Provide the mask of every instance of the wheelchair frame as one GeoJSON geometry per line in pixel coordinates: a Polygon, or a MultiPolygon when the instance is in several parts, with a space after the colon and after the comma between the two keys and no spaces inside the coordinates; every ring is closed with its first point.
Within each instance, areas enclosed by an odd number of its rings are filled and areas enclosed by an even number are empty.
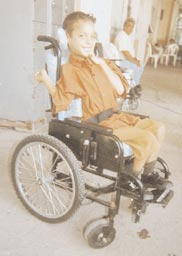
{"type": "MultiPolygon", "coordinates": [[[[147,198],[146,189],[141,180],[132,174],[133,161],[134,157],[132,154],[125,156],[123,143],[113,134],[112,129],[92,123],[81,121],[75,118],[69,118],[62,121],[53,118],[49,123],[49,128],[48,135],[33,135],[29,136],[20,142],[15,149],[12,156],[11,167],[11,174],[14,187],[19,198],[27,209],[35,216],[44,221],[55,223],[67,220],[74,214],[81,204],[83,200],[87,199],[91,202],[95,202],[104,206],[108,209],[108,213],[101,218],[89,222],[85,227],[83,233],[90,246],[94,248],[101,248],[106,246],[113,241],[116,233],[114,226],[114,218],[119,211],[120,203],[120,196],[124,196],[132,199],[132,203],[130,207],[134,217],[135,222],[139,221],[141,213],[145,212],[146,208],[149,203],[159,203],[166,206],[173,196],[173,191],[169,190],[164,193],[156,189],[154,194],[154,198],[147,198]],[[83,173],[87,174],[107,180],[110,184],[99,186],[95,185],[83,180],[83,173]],[[107,200],[99,197],[106,194],[113,194],[112,200],[107,200]],[[30,182],[30,187],[27,183],[30,182]]],[[[57,66],[57,78],[60,76],[61,50],[58,43],[54,38],[46,36],[39,36],[38,40],[51,43],[44,49],[53,49],[58,59],[57,66]]],[[[163,173],[164,178],[168,179],[170,173],[167,164],[160,158],[158,158],[159,172],[163,173]]]]}

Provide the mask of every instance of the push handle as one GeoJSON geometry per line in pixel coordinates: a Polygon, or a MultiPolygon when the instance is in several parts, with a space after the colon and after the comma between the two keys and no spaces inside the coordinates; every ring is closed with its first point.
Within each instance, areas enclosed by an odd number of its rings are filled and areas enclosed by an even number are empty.
{"type": "Polygon", "coordinates": [[[54,43],[58,41],[54,38],[50,36],[42,35],[38,35],[37,40],[39,41],[48,42],[54,44],[56,44],[54,43]]]}
{"type": "Polygon", "coordinates": [[[45,45],[45,50],[52,49],[53,49],[54,54],[57,58],[57,64],[56,75],[56,79],[57,81],[60,77],[60,72],[61,60],[61,56],[62,54],[61,49],[59,45],[59,42],[54,38],[50,36],[44,35],[38,35],[37,39],[38,41],[47,42],[51,44],[46,46],[45,45]]]}

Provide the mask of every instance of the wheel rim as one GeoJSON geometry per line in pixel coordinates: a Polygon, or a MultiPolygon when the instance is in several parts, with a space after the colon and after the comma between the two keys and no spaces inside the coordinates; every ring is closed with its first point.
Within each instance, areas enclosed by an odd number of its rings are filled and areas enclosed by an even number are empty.
{"type": "Polygon", "coordinates": [[[26,204],[32,209],[35,213],[47,218],[58,218],[62,217],[67,214],[67,213],[73,205],[76,193],[75,186],[75,181],[72,170],[70,166],[64,156],[54,147],[46,143],[42,142],[33,142],[24,146],[20,151],[17,157],[15,167],[15,179],[17,188],[26,204]]]}

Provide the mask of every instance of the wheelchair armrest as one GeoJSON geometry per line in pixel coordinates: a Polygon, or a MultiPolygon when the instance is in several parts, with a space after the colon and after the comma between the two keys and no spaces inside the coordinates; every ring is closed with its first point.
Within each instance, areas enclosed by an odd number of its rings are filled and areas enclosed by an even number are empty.
{"type": "Polygon", "coordinates": [[[110,128],[103,126],[93,123],[85,121],[79,120],[81,119],[73,118],[67,118],[63,121],[66,123],[77,127],[84,128],[100,133],[106,135],[111,135],[113,134],[113,130],[110,128]]]}

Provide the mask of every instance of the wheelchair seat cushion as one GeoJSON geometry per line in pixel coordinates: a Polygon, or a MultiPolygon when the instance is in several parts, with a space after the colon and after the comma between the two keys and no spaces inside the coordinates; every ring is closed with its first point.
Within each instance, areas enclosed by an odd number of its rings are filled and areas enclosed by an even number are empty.
{"type": "Polygon", "coordinates": [[[131,147],[127,144],[122,142],[123,149],[124,153],[124,157],[126,158],[132,156],[133,155],[133,151],[131,147]]]}

